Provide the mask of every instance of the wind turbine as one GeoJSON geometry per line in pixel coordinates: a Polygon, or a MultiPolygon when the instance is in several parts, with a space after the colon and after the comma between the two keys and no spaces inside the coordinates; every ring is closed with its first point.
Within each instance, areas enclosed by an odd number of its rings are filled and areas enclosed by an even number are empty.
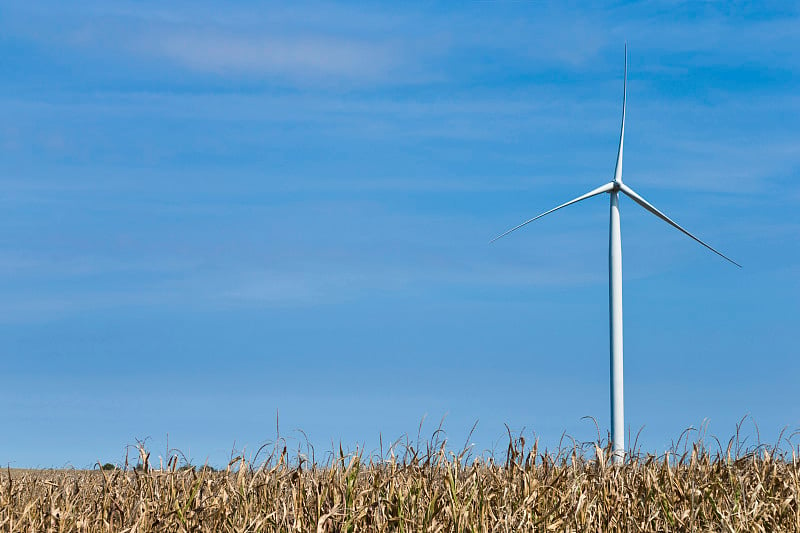
{"type": "Polygon", "coordinates": [[[619,205],[619,192],[623,193],[645,209],[726,260],[740,268],[740,265],[698,238],[672,220],[624,183],[622,179],[622,169],[625,122],[627,71],[627,44],[625,50],[625,62],[622,117],[619,144],[613,180],[585,194],[538,215],[512,228],[491,240],[490,243],[495,241],[550,213],[597,195],[608,193],[610,197],[609,266],[609,307],[610,329],[610,392],[611,414],[611,437],[614,463],[623,462],[625,453],[624,431],[623,366],[622,279],[622,262],[619,205]]]}

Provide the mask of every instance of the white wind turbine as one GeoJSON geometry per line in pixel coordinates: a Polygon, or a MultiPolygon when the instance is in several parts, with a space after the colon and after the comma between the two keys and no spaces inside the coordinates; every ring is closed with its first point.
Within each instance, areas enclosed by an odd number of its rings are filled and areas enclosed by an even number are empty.
{"type": "Polygon", "coordinates": [[[609,271],[610,355],[611,437],[614,461],[621,462],[624,458],[625,451],[624,436],[623,362],[622,284],[622,263],[619,206],[619,192],[623,193],[651,213],[674,227],[721,257],[741,268],[739,264],[713,248],[680,226],[622,182],[622,168],[626,99],[627,69],[627,47],[626,45],[622,119],[619,145],[613,181],[603,185],[585,194],[534,217],[494,238],[492,242],[548,214],[570,205],[603,193],[610,193],[609,271]]]}

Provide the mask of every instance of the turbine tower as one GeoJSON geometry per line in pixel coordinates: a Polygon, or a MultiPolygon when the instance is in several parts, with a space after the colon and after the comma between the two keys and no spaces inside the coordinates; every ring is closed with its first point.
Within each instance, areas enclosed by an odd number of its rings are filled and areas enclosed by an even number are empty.
{"type": "Polygon", "coordinates": [[[625,127],[627,71],[627,44],[625,50],[625,61],[622,115],[619,145],[613,180],[585,194],[538,215],[512,228],[491,240],[491,243],[546,215],[570,205],[603,193],[610,194],[609,259],[609,310],[610,332],[610,381],[611,435],[614,463],[623,462],[625,454],[624,431],[623,358],[622,285],[622,261],[619,204],[619,192],[623,193],[645,209],[726,260],[740,268],[740,265],[687,231],[643,198],[622,181],[623,150],[625,127]]]}

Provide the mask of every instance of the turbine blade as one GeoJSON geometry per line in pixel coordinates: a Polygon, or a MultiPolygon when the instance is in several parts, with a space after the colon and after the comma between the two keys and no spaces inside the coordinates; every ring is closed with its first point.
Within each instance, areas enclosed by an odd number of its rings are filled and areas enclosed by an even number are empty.
{"type": "Polygon", "coordinates": [[[625,44],[624,80],[623,91],[623,106],[622,113],[620,137],[618,149],[618,154],[615,168],[614,179],[615,182],[622,182],[622,169],[623,155],[624,135],[625,125],[626,105],[627,83],[627,41],[625,44]]]}
{"type": "Polygon", "coordinates": [[[614,187],[613,183],[608,183],[570,201],[560,205],[536,216],[512,228],[500,235],[494,238],[489,242],[490,244],[499,239],[528,224],[546,215],[565,207],[602,193],[611,191],[614,187]]]}
{"type": "Polygon", "coordinates": [[[711,251],[740,268],[743,268],[740,264],[731,259],[698,238],[672,220],[643,198],[625,184],[620,183],[620,190],[648,211],[668,223],[711,251]]]}

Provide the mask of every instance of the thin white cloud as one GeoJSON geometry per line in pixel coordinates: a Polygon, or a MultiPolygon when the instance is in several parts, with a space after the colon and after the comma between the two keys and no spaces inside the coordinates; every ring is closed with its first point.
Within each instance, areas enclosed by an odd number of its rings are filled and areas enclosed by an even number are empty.
{"type": "Polygon", "coordinates": [[[773,178],[794,176],[800,167],[800,158],[793,142],[782,139],[759,140],[759,144],[736,140],[727,143],[705,141],[694,139],[683,141],[663,140],[665,156],[656,160],[659,164],[649,164],[637,173],[637,180],[652,187],[741,194],[763,192],[773,178]],[[669,158],[672,153],[678,157],[669,158]]]}
{"type": "Polygon", "coordinates": [[[140,49],[152,54],[163,57],[180,65],[198,71],[225,74],[229,73],[251,75],[285,77],[297,80],[328,78],[335,80],[375,80],[385,76],[402,63],[402,54],[392,46],[357,39],[330,37],[318,35],[298,36],[248,36],[226,35],[218,33],[178,32],[149,36],[139,44],[140,49]]]}

